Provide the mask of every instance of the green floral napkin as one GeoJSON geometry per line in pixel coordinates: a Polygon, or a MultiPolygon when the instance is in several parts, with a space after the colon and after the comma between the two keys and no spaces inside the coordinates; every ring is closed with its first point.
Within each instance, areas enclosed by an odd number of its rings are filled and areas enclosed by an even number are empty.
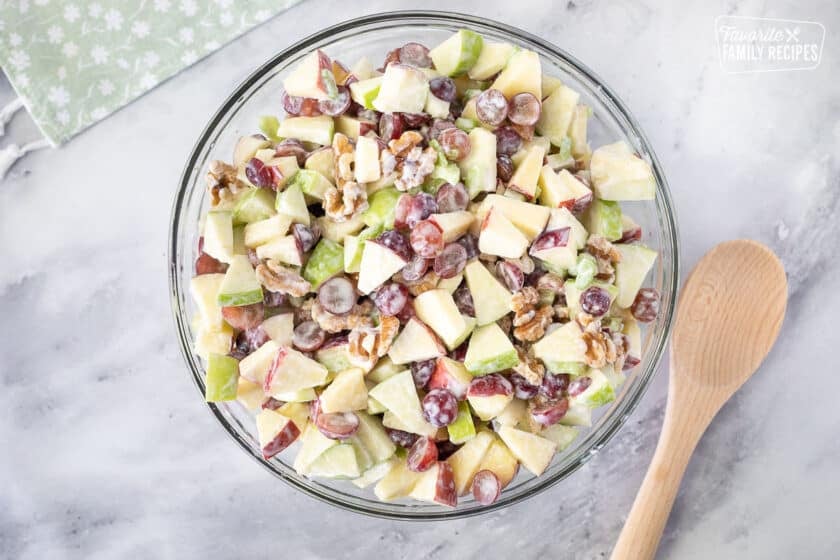
{"type": "Polygon", "coordinates": [[[0,0],[0,65],[46,138],[54,145],[60,144],[251,28],[267,20],[300,0],[71,0],[0,0]]]}

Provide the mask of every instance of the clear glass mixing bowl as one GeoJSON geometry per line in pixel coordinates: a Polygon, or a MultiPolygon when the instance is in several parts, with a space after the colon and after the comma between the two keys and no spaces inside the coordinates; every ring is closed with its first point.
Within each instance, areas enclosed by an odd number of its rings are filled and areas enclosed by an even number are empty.
{"type": "Polygon", "coordinates": [[[194,352],[191,319],[195,309],[188,290],[196,253],[200,217],[207,207],[204,177],[210,159],[230,160],[237,138],[256,131],[260,114],[283,114],[280,100],[283,79],[301,58],[316,48],[351,65],[363,55],[374,61],[382,61],[387,51],[413,40],[433,47],[461,27],[473,29],[492,41],[508,41],[539,53],[544,71],[557,77],[581,94],[581,100],[595,110],[588,129],[593,147],[623,139],[651,161],[658,185],[656,202],[623,204],[644,229],[644,243],[659,251],[660,255],[648,283],[662,294],[661,314],[643,333],[643,360],[628,378],[611,406],[596,411],[591,428],[585,429],[571,446],[558,454],[543,476],[533,477],[523,469],[492,506],[481,506],[469,496],[462,498],[454,509],[406,500],[387,503],[377,500],[370,488],[358,489],[348,481],[319,479],[313,480],[300,476],[291,467],[296,445],[270,460],[263,459],[257,444],[253,415],[236,402],[207,405],[209,409],[239,446],[269,471],[294,488],[330,504],[364,514],[388,518],[426,520],[464,517],[502,508],[521,501],[555,485],[577,469],[606,444],[620,428],[639,401],[657,369],[670,331],[678,280],[678,237],[672,203],[664,174],[647,139],[623,103],[591,70],[556,46],[530,34],[501,23],[473,16],[440,12],[394,12],[363,17],[327,28],[285,49],[254,71],[225,101],[202,132],[185,167],[173,206],[169,244],[169,271],[172,308],[182,351],[201,398],[204,393],[204,365],[194,352]]]}

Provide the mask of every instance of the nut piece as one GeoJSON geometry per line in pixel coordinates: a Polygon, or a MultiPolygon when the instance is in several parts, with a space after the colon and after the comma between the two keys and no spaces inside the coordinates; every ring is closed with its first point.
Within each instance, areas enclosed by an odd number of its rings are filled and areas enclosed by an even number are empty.
{"type": "Polygon", "coordinates": [[[358,304],[348,313],[344,315],[336,315],[329,312],[316,300],[311,307],[311,317],[325,332],[334,333],[359,327],[371,327],[373,323],[369,316],[372,306],[367,301],[362,304],[358,304]]]}
{"type": "Polygon", "coordinates": [[[367,193],[365,188],[354,181],[346,181],[342,187],[332,187],[327,190],[324,196],[324,209],[327,216],[337,222],[343,222],[368,208],[367,193]]]}
{"type": "Polygon", "coordinates": [[[538,289],[528,286],[513,295],[511,302],[511,307],[514,312],[513,325],[513,335],[517,340],[532,342],[537,340],[543,336],[546,328],[551,322],[554,312],[553,308],[548,304],[538,308],[536,306],[540,299],[538,289]]]}
{"type": "Polygon", "coordinates": [[[545,371],[543,364],[538,360],[527,352],[520,346],[516,346],[520,362],[516,366],[512,368],[514,372],[520,375],[533,385],[540,386],[542,382],[545,371]]]}
{"type": "Polygon", "coordinates": [[[396,337],[399,327],[399,320],[390,316],[382,316],[378,327],[362,326],[353,329],[348,338],[348,349],[349,359],[352,364],[365,370],[370,371],[375,366],[379,359],[387,353],[396,337]]]}
{"type": "Polygon", "coordinates": [[[540,277],[537,282],[537,290],[549,290],[557,294],[564,294],[565,290],[564,286],[565,280],[560,276],[554,273],[548,272],[540,277]]]}
{"type": "Polygon", "coordinates": [[[429,147],[423,150],[418,146],[412,149],[401,163],[401,171],[399,176],[395,181],[395,187],[401,191],[407,191],[422,184],[426,178],[434,170],[437,154],[434,148],[429,147]]]}
{"type": "Polygon", "coordinates": [[[413,149],[421,144],[423,140],[423,136],[417,131],[410,130],[405,132],[397,139],[389,141],[388,146],[390,153],[399,158],[405,158],[413,149]]]}
{"type": "Polygon", "coordinates": [[[272,292],[277,292],[287,294],[291,296],[298,297],[306,295],[311,289],[311,284],[300,276],[295,269],[284,266],[277,261],[269,260],[264,263],[258,265],[255,272],[258,280],[265,288],[272,292]]]}
{"type": "Polygon", "coordinates": [[[621,261],[621,253],[616,249],[612,243],[602,236],[598,235],[591,235],[587,242],[586,249],[588,253],[595,257],[598,270],[596,277],[600,280],[610,283],[614,281],[615,275],[614,264],[621,261]]]}
{"type": "Polygon", "coordinates": [[[439,281],[438,275],[432,270],[430,270],[416,282],[404,282],[408,289],[410,294],[415,297],[427,291],[435,289],[439,281]]]}
{"type": "Polygon", "coordinates": [[[586,350],[584,355],[586,364],[590,367],[597,369],[605,366],[607,362],[606,356],[607,356],[606,338],[601,331],[592,332],[588,330],[583,333],[583,340],[586,345],[586,350]]]}
{"type": "Polygon", "coordinates": [[[212,160],[209,165],[206,177],[207,188],[211,198],[211,205],[216,206],[223,200],[232,200],[234,195],[247,188],[237,177],[238,172],[236,167],[219,160],[212,160]]]}

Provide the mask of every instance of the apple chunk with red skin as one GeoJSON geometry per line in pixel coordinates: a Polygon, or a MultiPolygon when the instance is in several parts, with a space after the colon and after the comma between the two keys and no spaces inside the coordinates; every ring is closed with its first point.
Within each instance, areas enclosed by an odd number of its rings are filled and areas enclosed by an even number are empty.
{"type": "Polygon", "coordinates": [[[273,410],[267,409],[263,409],[257,416],[256,421],[258,432],[260,448],[265,459],[269,459],[282,451],[297,439],[301,432],[297,425],[289,418],[273,410]]]}
{"type": "Polygon", "coordinates": [[[319,386],[325,383],[328,375],[327,368],[297,351],[288,347],[281,347],[278,352],[265,378],[264,389],[267,395],[282,393],[294,392],[303,389],[319,386]]]}
{"type": "Polygon", "coordinates": [[[467,400],[475,413],[482,421],[488,421],[499,415],[513,399],[513,387],[510,381],[499,373],[492,373],[473,379],[467,391],[467,400]]]}
{"type": "Polygon", "coordinates": [[[363,249],[357,286],[359,291],[363,294],[368,294],[381,285],[393,275],[400,270],[407,264],[410,254],[408,243],[399,233],[393,230],[388,230],[377,238],[366,241],[363,249]]]}
{"type": "Polygon", "coordinates": [[[418,500],[434,503],[438,503],[446,506],[453,507],[457,504],[457,495],[452,466],[448,463],[440,461],[426,471],[422,473],[420,477],[409,496],[418,500]]]}
{"type": "Polygon", "coordinates": [[[439,388],[448,390],[459,400],[466,398],[468,388],[473,379],[473,377],[466,369],[462,363],[447,357],[440,357],[437,360],[435,369],[427,385],[429,390],[439,388]]]}
{"type": "Polygon", "coordinates": [[[564,269],[572,268],[576,264],[577,258],[577,245],[571,241],[571,226],[557,229],[546,231],[536,239],[529,251],[530,255],[546,263],[551,270],[564,269]]]}
{"type": "Polygon", "coordinates": [[[284,81],[284,89],[288,95],[323,100],[327,100],[334,96],[337,90],[330,59],[323,51],[318,50],[305,57],[284,81]]]}

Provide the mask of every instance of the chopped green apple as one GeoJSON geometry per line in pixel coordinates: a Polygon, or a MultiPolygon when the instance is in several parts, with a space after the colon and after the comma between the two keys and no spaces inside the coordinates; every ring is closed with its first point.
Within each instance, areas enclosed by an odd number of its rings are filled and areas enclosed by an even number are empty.
{"type": "MultiPolygon", "coordinates": [[[[320,50],[316,50],[305,57],[284,80],[283,85],[285,90],[288,95],[324,100],[334,98],[336,94],[336,85],[335,78],[332,72],[332,64],[328,56],[320,50]]],[[[290,137],[289,135],[278,133],[283,137],[290,137]]]]}
{"type": "Polygon", "coordinates": [[[561,451],[565,449],[575,440],[579,433],[579,431],[576,427],[559,424],[555,424],[542,430],[539,435],[555,443],[557,447],[557,451],[561,451]]]}
{"type": "Polygon", "coordinates": [[[294,313],[282,313],[270,317],[264,320],[261,325],[262,330],[276,343],[280,346],[288,346],[292,344],[294,325],[294,313]]]}
{"type": "Polygon", "coordinates": [[[421,477],[421,473],[417,473],[409,470],[405,459],[398,459],[390,470],[377,484],[373,490],[378,499],[385,501],[389,501],[408,496],[421,477]]]}
{"type": "Polygon", "coordinates": [[[494,442],[494,437],[489,431],[481,430],[446,460],[452,467],[455,484],[455,490],[458,495],[463,495],[469,492],[475,474],[479,471],[486,454],[494,442]]]}
{"type": "Polygon", "coordinates": [[[626,308],[632,304],[648,273],[652,268],[657,257],[657,252],[642,245],[632,245],[618,244],[614,245],[621,254],[621,261],[615,265],[616,271],[615,285],[618,289],[617,303],[619,307],[626,308]]]}
{"type": "Polygon", "coordinates": [[[606,200],[620,201],[653,200],[655,196],[656,183],[649,163],[634,153],[626,142],[620,141],[613,144],[602,146],[594,151],[591,158],[590,169],[594,192],[597,197],[606,200]]]}
{"type": "Polygon", "coordinates": [[[503,441],[494,436],[494,441],[487,450],[479,466],[478,470],[489,470],[495,474],[499,480],[503,488],[507,486],[513,479],[518,471],[519,464],[517,460],[510,451],[503,441]]]}
{"type": "Polygon", "coordinates": [[[430,215],[428,219],[439,227],[442,233],[444,242],[447,243],[453,242],[465,234],[470,228],[475,219],[475,215],[468,211],[465,210],[461,211],[457,211],[430,215]]]}
{"type": "Polygon", "coordinates": [[[316,459],[312,463],[309,468],[308,476],[343,479],[358,478],[362,472],[359,458],[358,451],[351,443],[342,443],[326,450],[316,459]]]}
{"type": "Polygon", "coordinates": [[[256,248],[256,254],[259,259],[267,259],[279,261],[294,266],[301,266],[303,261],[303,257],[296,239],[293,235],[287,235],[272,240],[256,248]]]}
{"type": "Polygon", "coordinates": [[[240,375],[244,378],[263,387],[268,373],[276,356],[280,348],[274,341],[270,340],[241,360],[239,364],[240,375]]]}
{"type": "Polygon", "coordinates": [[[575,109],[580,97],[579,93],[564,85],[560,85],[554,92],[543,101],[541,114],[536,126],[537,133],[548,138],[552,144],[559,146],[568,135],[569,128],[575,113],[575,109]]]}
{"type": "Polygon", "coordinates": [[[325,195],[326,191],[333,187],[332,183],[323,175],[319,172],[311,169],[301,169],[292,177],[290,185],[298,185],[307,200],[318,201],[323,200],[325,195]]]}
{"type": "Polygon", "coordinates": [[[465,267],[464,272],[468,288],[473,297],[477,324],[481,326],[494,322],[510,312],[512,295],[479,260],[474,260],[465,267]]]}
{"type": "Polygon", "coordinates": [[[515,51],[516,47],[509,43],[500,43],[484,42],[479,57],[468,73],[470,78],[476,80],[487,80],[500,72],[507,64],[509,59],[515,51]]]}
{"type": "Polygon", "coordinates": [[[274,191],[268,189],[256,188],[252,188],[242,195],[239,196],[233,210],[232,216],[233,224],[248,224],[266,219],[275,214],[275,196],[274,191]]]}
{"type": "Polygon", "coordinates": [[[314,424],[310,422],[306,426],[300,438],[301,446],[294,460],[293,467],[298,474],[305,476],[309,474],[313,462],[320,456],[329,449],[339,444],[337,440],[330,439],[323,435],[314,424]]]}
{"type": "Polygon", "coordinates": [[[233,222],[232,213],[225,211],[211,211],[206,214],[204,229],[204,236],[203,251],[212,257],[222,262],[230,263],[234,255],[233,222]]]}
{"type": "Polygon", "coordinates": [[[347,235],[344,239],[343,248],[344,270],[347,273],[357,273],[360,271],[361,253],[363,241],[360,241],[359,236],[351,235],[347,235]]]}
{"type": "Polygon", "coordinates": [[[622,215],[620,205],[616,202],[595,198],[584,215],[583,222],[589,232],[594,235],[600,235],[611,241],[616,241],[622,237],[622,215]]]}
{"type": "Polygon", "coordinates": [[[384,478],[389,473],[396,463],[396,458],[390,459],[374,465],[368,469],[359,477],[353,480],[352,483],[359,488],[366,488],[373,484],[378,482],[384,478]]]}
{"type": "Polygon", "coordinates": [[[460,29],[441,44],[430,50],[429,54],[437,71],[446,76],[458,76],[470,70],[476,63],[480,57],[483,45],[483,38],[478,34],[468,29],[460,29]]]}
{"type": "Polygon", "coordinates": [[[321,216],[316,219],[316,223],[321,231],[322,237],[336,243],[343,243],[346,236],[357,234],[365,225],[362,214],[358,214],[342,222],[335,221],[327,216],[321,216]]]}
{"type": "Polygon", "coordinates": [[[283,236],[288,232],[292,219],[288,216],[284,214],[277,214],[269,218],[251,223],[245,226],[244,231],[244,244],[248,247],[255,248],[272,240],[283,236]]]}
{"type": "Polygon", "coordinates": [[[319,400],[322,412],[326,413],[347,412],[362,410],[367,407],[368,394],[364,379],[364,371],[359,368],[351,368],[340,372],[336,376],[321,394],[319,400]]]}
{"type": "Polygon", "coordinates": [[[366,379],[374,383],[379,383],[405,370],[405,366],[393,362],[390,357],[386,355],[380,359],[371,371],[366,374],[366,379]]]}
{"type": "Polygon", "coordinates": [[[592,409],[581,403],[573,402],[572,401],[566,414],[560,419],[559,423],[568,426],[577,426],[590,427],[592,424],[592,409]]]}
{"type": "Polygon", "coordinates": [[[300,429],[291,419],[272,410],[264,409],[257,414],[256,423],[257,427],[259,444],[264,458],[268,459],[279,453],[296,440],[300,434],[300,429]]]}
{"type": "Polygon", "coordinates": [[[491,209],[497,209],[526,236],[529,242],[534,240],[545,228],[550,216],[550,210],[544,206],[522,201],[518,201],[511,198],[495,194],[488,194],[476,212],[476,219],[481,221],[491,209]]]}
{"type": "Polygon", "coordinates": [[[277,193],[275,205],[276,209],[279,213],[288,217],[294,222],[309,226],[310,224],[310,215],[306,203],[304,195],[301,189],[300,185],[291,185],[284,190],[277,193]]]}
{"type": "Polygon", "coordinates": [[[272,145],[269,141],[258,136],[244,136],[239,138],[234,148],[233,161],[233,166],[238,167],[243,166],[254,157],[258,150],[264,149],[272,145]]]}
{"type": "MultiPolygon", "coordinates": [[[[278,191],[282,190],[299,169],[296,156],[281,156],[279,157],[273,157],[266,162],[266,165],[275,168],[275,171],[279,171],[279,175],[275,173],[275,179],[274,186],[278,191]]],[[[244,176],[244,171],[237,177],[241,179],[243,175],[247,182],[247,176],[244,176]]]]}
{"type": "Polygon", "coordinates": [[[465,400],[458,403],[459,410],[455,420],[447,426],[447,431],[449,439],[453,444],[459,445],[464,443],[476,436],[476,432],[474,423],[468,403],[465,400]]]}
{"type": "Polygon", "coordinates": [[[277,132],[280,120],[274,115],[264,115],[259,118],[259,127],[262,133],[272,142],[277,142],[281,139],[277,136],[277,132]]]}
{"type": "Polygon", "coordinates": [[[536,476],[541,475],[549,465],[556,451],[556,444],[551,440],[520,430],[507,426],[502,426],[498,433],[511,452],[527,470],[536,476]]]}
{"type": "Polygon", "coordinates": [[[561,80],[555,77],[543,73],[541,82],[542,88],[542,98],[544,99],[548,97],[561,86],[563,85],[561,80]]]}
{"type": "Polygon", "coordinates": [[[541,85],[542,81],[542,75],[540,59],[537,53],[529,50],[521,49],[512,54],[504,68],[490,87],[500,91],[509,99],[519,93],[527,92],[532,94],[538,99],[542,99],[541,85]]]}
{"type": "Polygon", "coordinates": [[[355,436],[370,455],[375,464],[391,458],[396,451],[396,447],[387,434],[384,429],[381,422],[378,418],[362,412],[355,412],[359,420],[359,427],[355,436]]]}
{"type": "Polygon", "coordinates": [[[479,237],[479,250],[483,253],[514,259],[520,258],[528,247],[529,241],[509,219],[505,216],[503,212],[492,207],[483,220],[479,237]]]}
{"type": "Polygon", "coordinates": [[[229,356],[217,354],[209,354],[205,383],[205,398],[207,402],[217,402],[235,400],[237,393],[237,381],[239,377],[238,360],[229,356]]]}
{"type": "Polygon", "coordinates": [[[374,101],[379,94],[383,80],[383,76],[377,76],[351,83],[349,87],[352,100],[361,105],[366,109],[374,109],[374,101]]]}
{"type": "Polygon", "coordinates": [[[450,113],[450,103],[437,97],[430,92],[427,97],[424,109],[424,112],[428,114],[433,118],[448,118],[450,113]]]}
{"type": "Polygon", "coordinates": [[[322,385],[327,379],[328,371],[325,367],[316,361],[289,347],[281,347],[269,369],[265,381],[266,393],[272,395],[276,393],[286,393],[322,385]]]}
{"type": "Polygon", "coordinates": [[[190,291],[195,302],[200,320],[204,327],[211,330],[218,330],[225,324],[221,311],[221,307],[218,302],[218,294],[225,276],[224,274],[218,273],[212,274],[204,274],[193,277],[190,282],[190,291]]]}
{"type": "Polygon", "coordinates": [[[534,355],[544,363],[548,370],[556,373],[561,371],[562,366],[569,362],[585,362],[586,345],[583,339],[583,332],[577,322],[572,321],[563,325],[541,339],[533,345],[534,355]]]}
{"type": "Polygon", "coordinates": [[[219,306],[241,306],[261,302],[263,298],[262,287],[256,276],[254,269],[246,256],[236,254],[231,260],[229,267],[220,285],[217,299],[219,306]]]}
{"type": "Polygon", "coordinates": [[[582,404],[591,408],[597,408],[615,400],[615,392],[613,387],[606,375],[601,371],[597,369],[592,369],[586,374],[591,380],[590,384],[584,392],[574,397],[573,402],[582,404]]]}
{"type": "Polygon", "coordinates": [[[504,370],[516,366],[519,362],[519,357],[509,338],[495,322],[476,328],[472,334],[464,362],[465,367],[472,375],[477,376],[504,370]]]}
{"type": "Polygon", "coordinates": [[[397,112],[416,113],[423,112],[429,92],[429,80],[423,72],[412,66],[396,63],[391,63],[386,67],[378,94],[373,101],[373,106],[377,111],[391,113],[397,112]]]}
{"type": "Polygon", "coordinates": [[[471,199],[483,192],[495,192],[497,175],[496,152],[497,140],[495,134],[488,130],[478,127],[470,131],[469,136],[471,146],[470,153],[459,162],[460,172],[471,199]]]}
{"type": "Polygon", "coordinates": [[[354,174],[357,182],[364,183],[375,181],[381,177],[381,168],[379,158],[379,147],[377,143],[373,138],[362,136],[357,139],[356,144],[354,158],[354,174]]]}
{"type": "Polygon", "coordinates": [[[303,270],[302,277],[312,284],[312,288],[315,290],[326,280],[343,271],[343,247],[339,244],[323,237],[318,243],[309,258],[303,270]]]}
{"type": "Polygon", "coordinates": [[[410,432],[432,437],[437,433],[437,429],[425,420],[423,414],[420,402],[410,370],[406,370],[389,378],[370,390],[369,394],[388,409],[410,432]]]}
{"type": "Polygon", "coordinates": [[[332,118],[328,116],[319,116],[315,117],[288,117],[281,122],[277,133],[284,138],[296,138],[302,141],[310,142],[328,147],[331,143],[334,132],[334,122],[332,118]]]}
{"type": "Polygon", "coordinates": [[[393,229],[395,216],[395,210],[397,202],[402,193],[394,188],[387,188],[376,191],[369,198],[369,207],[362,215],[365,225],[372,228],[393,229]]]}
{"type": "Polygon", "coordinates": [[[413,317],[408,322],[392,344],[388,354],[394,364],[406,364],[416,361],[422,361],[439,357],[446,354],[446,348],[436,335],[428,326],[413,317]]]}
{"type": "Polygon", "coordinates": [[[340,343],[325,345],[316,351],[315,355],[315,359],[330,371],[330,373],[337,373],[352,367],[349,357],[348,348],[348,342],[344,341],[340,343]]]}
{"type": "Polygon", "coordinates": [[[414,299],[414,308],[418,318],[431,328],[451,351],[462,343],[470,333],[474,324],[463,317],[457,307],[452,296],[447,290],[434,289],[424,292],[414,299]]]}
{"type": "Polygon", "coordinates": [[[533,200],[537,191],[537,185],[546,152],[545,147],[534,144],[525,153],[523,158],[516,168],[508,184],[509,188],[524,195],[529,200],[533,200]]]}
{"type": "MultiPolygon", "coordinates": [[[[403,257],[384,245],[376,241],[376,239],[372,239],[365,242],[363,250],[357,287],[362,294],[367,295],[381,285],[393,275],[404,267],[407,262],[403,257]]],[[[342,256],[342,267],[343,265],[343,254],[342,256]]]]}

